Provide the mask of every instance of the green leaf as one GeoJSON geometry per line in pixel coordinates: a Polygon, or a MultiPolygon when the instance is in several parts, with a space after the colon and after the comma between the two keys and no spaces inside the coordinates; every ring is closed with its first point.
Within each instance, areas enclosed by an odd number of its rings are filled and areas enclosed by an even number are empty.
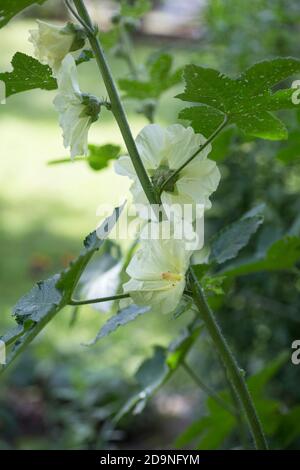
{"type": "Polygon", "coordinates": [[[297,405],[291,409],[282,416],[278,429],[279,436],[280,436],[278,441],[281,443],[281,448],[285,449],[291,445],[299,437],[300,433],[299,421],[300,423],[300,405],[297,405]]]}
{"type": "Polygon", "coordinates": [[[101,170],[107,166],[110,160],[115,159],[120,155],[120,150],[121,150],[120,146],[111,144],[107,144],[101,146],[93,145],[89,145],[89,154],[87,160],[88,164],[93,170],[97,171],[101,170]]]}
{"type": "Polygon", "coordinates": [[[287,139],[287,131],[283,123],[276,118],[270,111],[296,107],[291,103],[291,89],[282,90],[272,93],[272,88],[290,76],[300,71],[300,60],[288,57],[268,60],[255,64],[235,79],[229,77],[213,69],[194,65],[186,65],[184,72],[186,87],[184,93],[176,96],[182,100],[200,104],[200,106],[188,108],[181,111],[179,117],[190,120],[197,133],[201,132],[208,137],[222,122],[226,114],[228,122],[235,124],[246,134],[256,137],[273,140],[287,139]]]}
{"type": "Polygon", "coordinates": [[[141,17],[147,13],[151,8],[151,4],[150,0],[135,0],[132,2],[128,2],[128,0],[122,0],[121,2],[121,6],[120,15],[123,17],[128,17],[132,18],[137,19],[141,17]]]}
{"type": "Polygon", "coordinates": [[[90,49],[83,49],[80,54],[76,60],[76,64],[79,65],[83,63],[88,62],[94,58],[94,55],[92,50],[90,49]]]}
{"type": "Polygon", "coordinates": [[[263,221],[263,217],[262,213],[264,206],[258,206],[246,214],[242,218],[226,227],[213,238],[211,245],[210,261],[221,264],[230,259],[236,257],[239,251],[248,244],[251,235],[255,233],[263,221]]]}
{"type": "Polygon", "coordinates": [[[93,345],[102,338],[107,336],[113,332],[118,328],[125,325],[134,320],[139,316],[146,313],[152,309],[149,307],[143,307],[132,305],[120,311],[109,319],[100,330],[95,339],[87,345],[93,345]]]}
{"type": "Polygon", "coordinates": [[[109,50],[115,46],[118,42],[120,34],[120,31],[118,27],[115,27],[107,31],[101,31],[99,32],[99,36],[101,44],[105,51],[109,50]]]}
{"type": "MultiPolygon", "coordinates": [[[[4,72],[0,73],[0,81],[5,82],[6,94],[7,98],[14,94],[38,88],[45,90],[53,90],[57,88],[57,81],[52,75],[52,69],[47,65],[41,64],[38,60],[21,52],[17,52],[13,57],[11,62],[13,69],[11,72],[4,72]]],[[[76,65],[89,61],[93,56],[92,51],[83,50],[76,61],[76,65]]]]}
{"type": "Polygon", "coordinates": [[[179,303],[173,313],[174,318],[177,318],[187,311],[191,309],[193,306],[193,301],[190,297],[183,295],[179,303]]]}
{"type": "MultiPolygon", "coordinates": [[[[200,450],[218,449],[237,427],[237,420],[225,409],[211,397],[207,397],[206,403],[208,414],[193,422],[177,439],[175,444],[177,448],[182,448],[193,443],[200,450]]],[[[279,403],[271,399],[265,398],[266,392],[265,387],[286,362],[288,358],[288,354],[283,352],[265,367],[246,380],[263,423],[263,427],[269,434],[273,434],[281,420],[279,403]]],[[[232,405],[231,395],[227,389],[218,394],[226,404],[232,405]]]]}
{"type": "Polygon", "coordinates": [[[20,12],[30,6],[33,5],[39,4],[39,5],[43,4],[46,0],[1,0],[0,7],[0,28],[1,28],[7,24],[10,20],[12,18],[20,12]]]}
{"type": "Polygon", "coordinates": [[[296,263],[300,261],[300,238],[296,236],[286,236],[272,244],[265,253],[259,253],[247,259],[242,260],[238,263],[228,265],[222,272],[229,276],[236,276],[249,274],[262,271],[271,271],[292,269],[296,263]]]}
{"type": "Polygon", "coordinates": [[[37,335],[53,318],[56,314],[70,302],[72,294],[78,282],[81,275],[92,256],[102,245],[107,237],[109,232],[117,221],[123,206],[119,208],[116,208],[112,215],[106,219],[98,230],[91,233],[84,241],[84,249],[77,259],[72,262],[68,268],[61,272],[44,281],[39,282],[26,294],[19,300],[13,310],[13,314],[17,322],[21,326],[3,337],[7,344],[14,344],[6,362],[5,369],[12,361],[37,335]]]}
{"type": "Polygon", "coordinates": [[[254,397],[264,392],[264,388],[270,381],[279,371],[282,367],[288,361],[289,355],[287,351],[283,351],[282,353],[268,364],[261,370],[254,375],[249,378],[247,382],[251,393],[254,397]]]}
{"type": "Polygon", "coordinates": [[[173,375],[184,359],[204,327],[198,325],[196,322],[192,322],[179,336],[176,340],[172,341],[167,349],[157,345],[151,358],[147,358],[141,365],[136,373],[136,378],[140,385],[140,391],[131,398],[122,408],[115,418],[115,422],[117,422],[130,412],[138,413],[142,411],[148,401],[156,392],[173,375]]]}
{"type": "Polygon", "coordinates": [[[6,98],[14,94],[33,89],[40,88],[46,90],[52,90],[57,88],[57,83],[55,79],[52,75],[51,69],[46,65],[41,64],[38,60],[21,52],[17,52],[13,57],[12,62],[13,70],[9,72],[0,73],[0,80],[4,82],[6,87],[6,98]]]}
{"type": "Polygon", "coordinates": [[[158,384],[161,385],[169,373],[169,369],[166,363],[166,349],[160,346],[155,346],[153,356],[143,362],[137,371],[135,377],[139,384],[143,389],[152,389],[156,388],[158,384]]]}
{"type": "Polygon", "coordinates": [[[111,144],[106,144],[101,146],[89,144],[88,148],[89,152],[87,157],[77,157],[73,160],[69,157],[64,158],[55,160],[49,160],[48,165],[66,164],[64,163],[73,164],[75,162],[79,162],[85,161],[93,170],[98,171],[103,169],[108,166],[110,160],[118,158],[121,150],[120,146],[115,145],[111,144]]]}
{"type": "Polygon", "coordinates": [[[287,164],[294,163],[299,163],[300,159],[300,134],[298,128],[297,130],[290,133],[289,134],[289,138],[287,143],[284,147],[279,150],[277,154],[277,158],[283,163],[287,164]]]}
{"type": "Polygon", "coordinates": [[[212,293],[215,295],[220,295],[224,294],[224,291],[222,286],[226,278],[226,276],[217,275],[213,276],[206,275],[202,278],[201,283],[204,290],[208,295],[212,293]]]}
{"type": "Polygon", "coordinates": [[[61,303],[63,299],[63,291],[56,287],[60,278],[61,274],[57,274],[52,277],[44,281],[41,281],[36,284],[29,293],[22,297],[13,310],[13,315],[18,323],[22,325],[25,321],[30,320],[37,323],[43,319],[49,312],[54,312],[61,303]]]}
{"type": "Polygon", "coordinates": [[[168,348],[168,353],[166,358],[166,362],[170,370],[173,372],[176,370],[186,357],[189,351],[201,332],[203,327],[198,325],[198,326],[189,327],[185,328],[179,336],[175,340],[171,342],[168,348]]]}
{"type": "Polygon", "coordinates": [[[181,81],[182,69],[178,69],[172,73],[172,68],[173,60],[172,56],[166,53],[162,53],[148,64],[148,76],[146,79],[142,80],[120,79],[118,83],[122,91],[125,91],[125,98],[133,98],[142,100],[151,99],[158,99],[162,93],[181,81]]]}
{"type": "Polygon", "coordinates": [[[178,117],[182,119],[190,121],[192,126],[195,131],[202,134],[206,137],[209,137],[215,129],[216,129],[221,125],[224,120],[224,114],[210,106],[200,104],[199,106],[186,108],[180,111],[178,117]]]}
{"type": "Polygon", "coordinates": [[[233,129],[234,128],[230,127],[223,131],[215,138],[213,143],[211,152],[209,154],[209,158],[217,162],[220,162],[226,159],[230,154],[231,147],[233,135],[233,129]]]}

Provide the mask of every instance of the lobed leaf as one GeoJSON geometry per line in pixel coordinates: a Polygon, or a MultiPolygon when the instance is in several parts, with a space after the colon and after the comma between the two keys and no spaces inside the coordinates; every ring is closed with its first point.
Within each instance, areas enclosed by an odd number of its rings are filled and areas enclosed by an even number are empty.
{"type": "MultiPolygon", "coordinates": [[[[4,72],[0,73],[0,81],[5,82],[6,94],[7,99],[10,95],[34,89],[53,90],[57,88],[57,80],[52,75],[52,69],[47,65],[42,64],[35,58],[20,52],[17,52],[13,57],[11,62],[13,69],[11,72],[4,72]]],[[[87,50],[83,50],[76,61],[76,65],[89,61],[93,56],[92,51],[87,50]]]]}
{"type": "Polygon", "coordinates": [[[52,74],[51,68],[46,65],[41,64],[38,60],[21,52],[17,52],[13,57],[12,62],[13,70],[10,72],[6,72],[0,73],[0,80],[4,82],[6,87],[6,98],[14,94],[29,90],[38,88],[46,90],[52,90],[57,88],[57,83],[52,74]]]}
{"type": "Polygon", "coordinates": [[[6,25],[12,18],[23,10],[30,6],[39,4],[39,5],[43,4],[46,0],[1,0],[0,7],[0,28],[6,25]]]}
{"type": "Polygon", "coordinates": [[[101,247],[117,220],[123,207],[116,208],[112,215],[106,219],[98,230],[91,233],[84,241],[84,248],[81,254],[72,262],[68,268],[61,272],[44,281],[39,282],[26,294],[19,300],[13,310],[13,314],[19,326],[0,338],[8,345],[14,344],[9,355],[4,370],[12,361],[37,335],[52,319],[56,314],[70,302],[72,294],[78,282],[81,275],[92,256],[101,247]]]}
{"type": "Polygon", "coordinates": [[[187,65],[184,70],[184,77],[186,85],[185,91],[177,96],[181,100],[200,104],[200,106],[187,108],[180,112],[179,117],[189,120],[196,131],[202,133],[208,137],[221,123],[226,115],[229,123],[235,124],[246,134],[256,137],[273,140],[287,139],[287,131],[283,123],[270,112],[295,107],[291,100],[292,90],[288,89],[280,90],[274,93],[272,91],[273,87],[290,76],[300,71],[300,60],[290,57],[286,58],[277,58],[263,61],[252,66],[235,79],[229,77],[214,69],[193,65],[187,65]]]}

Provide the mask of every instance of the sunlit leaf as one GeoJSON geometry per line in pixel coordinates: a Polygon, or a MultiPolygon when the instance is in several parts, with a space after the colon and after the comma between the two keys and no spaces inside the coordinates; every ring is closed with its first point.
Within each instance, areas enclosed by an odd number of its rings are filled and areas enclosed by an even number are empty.
{"type": "Polygon", "coordinates": [[[38,60],[21,52],[17,52],[13,57],[12,62],[13,70],[9,72],[0,73],[0,80],[4,82],[6,87],[6,98],[14,94],[29,90],[38,88],[46,90],[52,90],[58,87],[55,79],[52,75],[51,69],[46,65],[41,64],[38,60]]]}
{"type": "Polygon", "coordinates": [[[39,4],[39,5],[43,4],[46,0],[1,0],[0,5],[0,28],[6,25],[10,20],[12,18],[20,12],[30,6],[39,4]]]}
{"type": "MultiPolygon", "coordinates": [[[[13,70],[9,72],[4,72],[0,73],[0,81],[4,81],[6,96],[7,98],[12,95],[18,93],[34,89],[53,90],[57,88],[57,81],[52,75],[52,69],[47,65],[41,64],[37,59],[21,52],[16,52],[12,59],[11,64],[12,64],[13,70]]],[[[77,65],[89,61],[93,56],[92,52],[88,50],[83,50],[76,61],[77,65]]]]}
{"type": "Polygon", "coordinates": [[[179,116],[190,121],[197,132],[202,132],[207,138],[223,121],[226,115],[229,123],[236,124],[244,133],[256,137],[273,140],[287,139],[287,131],[283,123],[270,112],[288,108],[295,108],[291,99],[291,90],[279,90],[273,94],[272,90],[274,86],[296,73],[300,72],[300,60],[288,57],[268,60],[255,64],[234,80],[214,69],[193,65],[187,65],[184,70],[184,75],[186,86],[184,93],[176,96],[182,100],[201,104],[196,107],[192,107],[182,110],[179,116]]]}

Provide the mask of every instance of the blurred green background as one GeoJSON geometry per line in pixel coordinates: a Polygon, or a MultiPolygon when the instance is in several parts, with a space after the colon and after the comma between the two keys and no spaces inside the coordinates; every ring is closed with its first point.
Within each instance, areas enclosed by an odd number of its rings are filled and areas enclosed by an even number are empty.
{"type": "MultiPolygon", "coordinates": [[[[193,420],[207,414],[206,399],[182,369],[156,396],[140,415],[126,418],[108,439],[104,432],[108,422],[137,388],[133,375],[145,357],[150,356],[154,345],[167,345],[186,322],[183,316],[175,320],[168,316],[144,316],[90,348],[82,345],[94,337],[108,316],[84,306],[73,325],[71,309],[62,311],[28,349],[1,378],[0,399],[0,448],[63,448],[172,448],[176,439],[193,420]]],[[[12,324],[11,307],[37,280],[45,278],[66,266],[81,248],[82,240],[98,223],[96,211],[99,204],[107,201],[117,204],[128,192],[129,185],[125,178],[115,175],[111,167],[95,173],[83,162],[52,166],[47,165],[47,161],[66,156],[52,101],[56,92],[34,90],[13,96],[0,109],[0,149],[1,261],[0,274],[1,332],[12,324]]],[[[190,1],[178,22],[179,2],[153,2],[153,9],[134,33],[134,53],[136,64],[142,68],[149,55],[161,50],[173,54],[176,67],[190,62],[212,66],[233,75],[258,60],[279,55],[299,55],[300,9],[297,0],[190,1]]],[[[221,148],[223,155],[218,159],[223,178],[214,199],[213,209],[207,214],[207,233],[211,234],[259,202],[265,201],[267,205],[266,222],[249,249],[255,250],[267,246],[292,228],[299,235],[299,154],[284,162],[276,156],[288,143],[253,141],[238,135],[221,148]]],[[[292,341],[300,337],[300,286],[298,270],[287,272],[261,273],[239,278],[228,285],[227,294],[213,301],[221,322],[244,368],[251,374],[267,366],[284,351],[289,351],[292,341]]],[[[274,447],[300,448],[300,367],[293,366],[289,359],[280,362],[268,386],[268,397],[259,397],[260,405],[266,409],[266,425],[274,447]]],[[[49,0],[43,8],[36,8],[13,20],[0,33],[1,43],[0,70],[9,70],[11,57],[18,50],[32,55],[31,45],[28,41],[28,30],[34,27],[34,17],[65,21],[67,16],[61,2],[49,0]]],[[[207,339],[202,339],[189,359],[205,380],[220,389],[225,385],[217,360],[212,359],[207,339]]],[[[100,119],[90,130],[90,144],[116,143],[123,145],[119,132],[108,111],[102,111],[100,119]]],[[[159,103],[156,119],[161,125],[176,122],[181,103],[173,97],[183,88],[181,83],[164,93],[159,103]]],[[[105,91],[95,64],[91,62],[79,66],[82,90],[105,96],[105,91]]],[[[201,431],[194,435],[196,445],[184,440],[184,447],[201,445],[211,449],[237,445],[237,435],[225,435],[216,441],[207,439],[203,445],[201,431]]],[[[147,123],[145,117],[136,112],[137,103],[125,101],[134,135],[147,123]]],[[[129,76],[127,65],[110,49],[107,53],[116,79],[129,76]]],[[[291,131],[292,144],[297,148],[299,123],[297,115],[287,114],[284,119],[291,131]]],[[[116,4],[103,13],[99,1],[89,3],[99,17],[98,22],[107,24],[116,4]]]]}

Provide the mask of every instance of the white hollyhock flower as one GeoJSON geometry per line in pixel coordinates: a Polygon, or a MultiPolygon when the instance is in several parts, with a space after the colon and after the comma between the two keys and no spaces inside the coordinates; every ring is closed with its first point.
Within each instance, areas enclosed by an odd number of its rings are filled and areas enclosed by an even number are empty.
{"type": "MultiPolygon", "coordinates": [[[[136,144],[144,165],[155,186],[161,185],[169,176],[192,156],[206,140],[204,136],[195,133],[191,127],[186,128],[178,124],[174,124],[164,128],[155,124],[145,126],[136,138],[136,144]]],[[[204,209],[208,209],[212,206],[209,197],[216,189],[220,180],[220,173],[215,162],[206,158],[211,149],[210,143],[181,171],[174,181],[166,186],[161,196],[162,203],[167,206],[179,204],[181,208],[183,204],[196,204],[203,205],[204,209]]],[[[123,156],[115,163],[115,170],[118,174],[127,176],[133,180],[131,191],[136,204],[147,204],[147,200],[130,159],[128,156],[123,156]]]]}
{"type": "Polygon", "coordinates": [[[85,34],[83,30],[77,26],[70,23],[63,27],[62,27],[37,20],[38,25],[38,29],[29,31],[30,33],[29,41],[33,43],[35,56],[41,63],[49,65],[52,69],[55,76],[57,75],[63,59],[69,52],[77,50],[83,47],[85,40],[84,36],[85,34]]]}
{"type": "MultiPolygon", "coordinates": [[[[165,240],[161,235],[158,239],[141,239],[140,248],[134,255],[127,268],[127,273],[131,278],[128,282],[123,285],[124,292],[129,294],[133,301],[138,305],[147,305],[162,313],[169,313],[175,310],[182,296],[185,286],[185,275],[189,265],[189,262],[192,252],[186,250],[185,241],[182,239],[176,239],[173,237],[165,240]]],[[[163,229],[161,224],[152,223],[154,225],[159,226],[159,230],[163,229]]],[[[149,230],[149,224],[144,228],[149,230]]]]}
{"type": "Polygon", "coordinates": [[[100,108],[100,102],[93,96],[81,93],[78,82],[78,78],[76,64],[72,55],[68,54],[63,61],[57,76],[58,89],[58,93],[53,102],[59,113],[59,123],[63,130],[64,148],[70,147],[71,155],[71,159],[76,156],[87,155],[88,151],[88,134],[91,124],[98,119],[100,108]]]}

